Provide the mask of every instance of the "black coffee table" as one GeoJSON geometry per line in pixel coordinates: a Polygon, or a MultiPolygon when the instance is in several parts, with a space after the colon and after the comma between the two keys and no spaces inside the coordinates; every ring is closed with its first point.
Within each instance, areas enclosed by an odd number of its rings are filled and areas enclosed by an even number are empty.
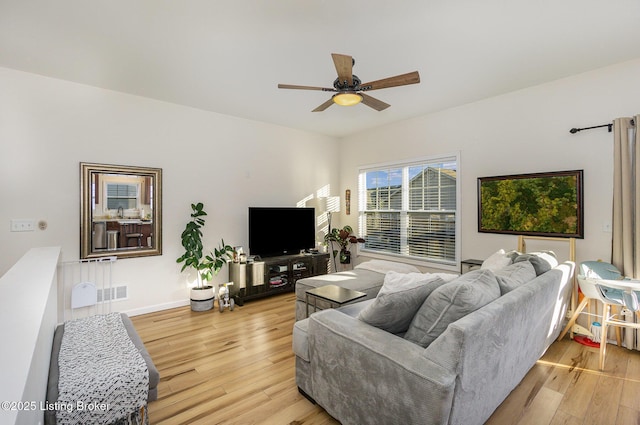
{"type": "Polygon", "coordinates": [[[310,297],[313,303],[314,312],[318,310],[317,303],[318,299],[324,300],[330,303],[331,308],[339,307],[345,304],[361,298],[365,297],[366,293],[349,289],[331,284],[307,290],[305,294],[305,300],[306,316],[309,316],[309,305],[310,297]]]}

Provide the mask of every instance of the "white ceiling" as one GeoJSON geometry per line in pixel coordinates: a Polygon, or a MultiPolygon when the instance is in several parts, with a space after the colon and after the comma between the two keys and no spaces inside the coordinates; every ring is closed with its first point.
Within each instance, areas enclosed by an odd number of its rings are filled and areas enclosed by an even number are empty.
{"type": "Polygon", "coordinates": [[[7,67],[221,113],[334,136],[344,136],[375,127],[640,57],[640,0],[397,0],[61,0],[0,0],[0,66],[7,67]],[[373,96],[393,106],[380,113],[364,105],[341,107],[334,105],[320,113],[310,112],[331,96],[326,92],[277,89],[278,83],[331,87],[336,75],[330,53],[348,54],[356,58],[354,73],[364,82],[419,70],[421,84],[368,92],[373,96]]]}

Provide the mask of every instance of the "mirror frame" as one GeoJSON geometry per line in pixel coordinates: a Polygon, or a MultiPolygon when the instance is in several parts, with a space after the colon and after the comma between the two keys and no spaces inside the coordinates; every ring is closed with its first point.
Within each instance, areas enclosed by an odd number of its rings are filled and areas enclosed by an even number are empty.
{"type": "Polygon", "coordinates": [[[162,168],[112,165],[80,162],[80,258],[85,259],[109,256],[115,256],[119,258],[129,258],[162,255],[162,168]],[[93,174],[110,174],[133,175],[153,178],[152,229],[154,237],[152,247],[146,247],[129,251],[115,249],[115,250],[95,252],[92,249],[92,234],[93,214],[91,202],[92,196],[91,178],[93,174]]]}

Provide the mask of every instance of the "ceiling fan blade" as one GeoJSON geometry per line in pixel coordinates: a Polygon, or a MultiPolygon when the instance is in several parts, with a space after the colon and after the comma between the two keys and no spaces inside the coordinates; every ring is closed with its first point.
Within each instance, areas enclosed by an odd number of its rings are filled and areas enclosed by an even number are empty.
{"type": "Polygon", "coordinates": [[[333,88],[326,88],[322,87],[306,86],[296,85],[282,84],[278,84],[278,88],[285,89],[292,89],[309,90],[330,91],[332,92],[337,91],[333,88]]]}
{"type": "Polygon", "coordinates": [[[331,98],[319,106],[315,108],[312,112],[320,112],[325,110],[334,103],[332,98],[331,98]]]}
{"type": "Polygon", "coordinates": [[[361,92],[357,94],[362,95],[362,103],[378,111],[382,111],[392,105],[390,105],[384,102],[370,96],[361,92]]]}
{"type": "Polygon", "coordinates": [[[352,73],[353,60],[351,56],[333,53],[331,54],[338,76],[339,82],[345,82],[345,80],[350,87],[353,84],[352,73]]]}
{"type": "Polygon", "coordinates": [[[362,90],[374,90],[406,85],[419,83],[420,79],[418,71],[413,72],[409,73],[374,81],[369,82],[361,84],[360,86],[362,90]]]}

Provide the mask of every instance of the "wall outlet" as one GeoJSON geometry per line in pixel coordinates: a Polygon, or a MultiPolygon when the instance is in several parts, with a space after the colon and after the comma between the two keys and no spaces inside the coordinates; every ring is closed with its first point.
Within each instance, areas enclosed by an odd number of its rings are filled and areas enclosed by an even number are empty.
{"type": "Polygon", "coordinates": [[[603,224],[603,232],[611,233],[612,231],[612,223],[609,221],[605,221],[603,224]]]}
{"type": "Polygon", "coordinates": [[[11,232],[27,232],[34,231],[36,227],[36,223],[35,220],[25,219],[11,219],[11,232]]]}

